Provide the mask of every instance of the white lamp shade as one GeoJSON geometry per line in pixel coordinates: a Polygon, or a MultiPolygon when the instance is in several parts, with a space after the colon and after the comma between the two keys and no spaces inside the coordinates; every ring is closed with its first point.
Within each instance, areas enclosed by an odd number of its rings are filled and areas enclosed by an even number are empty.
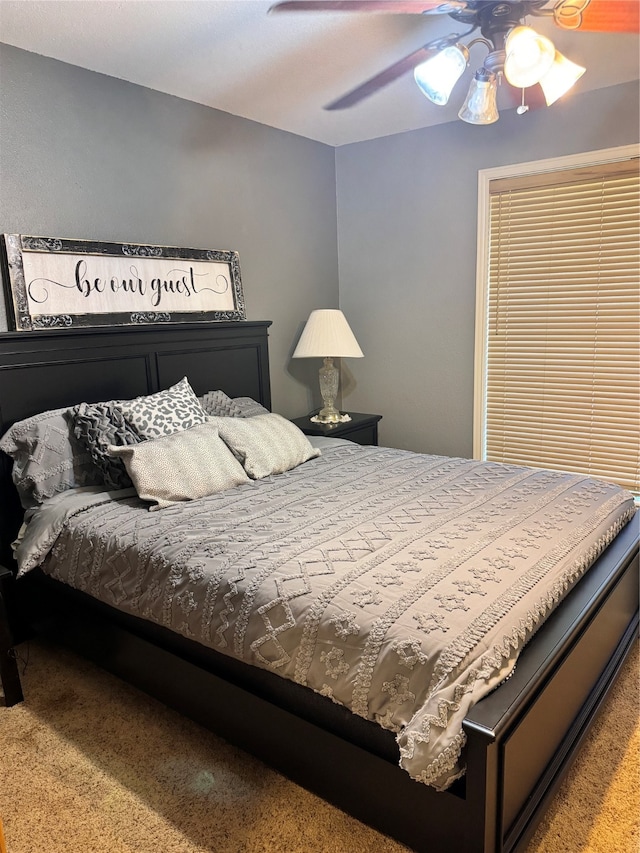
{"type": "Polygon", "coordinates": [[[472,81],[466,98],[458,114],[459,118],[468,123],[478,125],[487,125],[496,122],[499,118],[497,103],[497,79],[495,74],[487,72],[484,68],[477,70],[472,81]]]}
{"type": "Polygon", "coordinates": [[[428,60],[414,68],[414,80],[424,95],[435,104],[440,105],[446,104],[455,85],[466,69],[469,57],[468,50],[463,45],[458,44],[447,47],[428,60]]]}
{"type": "Polygon", "coordinates": [[[529,27],[523,26],[515,26],[508,35],[505,45],[506,57],[504,63],[504,75],[509,83],[518,88],[525,88],[536,84],[550,69],[554,61],[556,51],[552,42],[529,27]]]}
{"type": "Polygon", "coordinates": [[[549,70],[540,80],[540,85],[543,91],[547,105],[550,106],[570,89],[585,72],[585,68],[572,62],[565,57],[558,51],[556,51],[554,62],[549,70]]]}
{"type": "Polygon", "coordinates": [[[335,309],[315,309],[310,315],[293,354],[293,358],[312,357],[363,357],[363,353],[354,336],[342,311],[335,309]]]}

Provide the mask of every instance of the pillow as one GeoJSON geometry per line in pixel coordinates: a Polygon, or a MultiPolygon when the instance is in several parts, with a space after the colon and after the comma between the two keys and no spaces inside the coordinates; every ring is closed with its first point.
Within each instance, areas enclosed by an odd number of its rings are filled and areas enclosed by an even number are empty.
{"type": "Polygon", "coordinates": [[[200,404],[186,377],[166,390],[121,403],[120,407],[126,419],[142,439],[150,439],[166,435],[204,423],[207,417],[206,413],[200,404]]]}
{"type": "Polygon", "coordinates": [[[234,406],[240,410],[240,417],[248,418],[263,414],[270,414],[269,410],[253,399],[249,397],[238,397],[233,399],[234,406]]]}
{"type": "Polygon", "coordinates": [[[73,409],[62,408],[41,413],[14,424],[0,440],[0,448],[13,459],[12,477],[24,509],[35,507],[57,494],[66,490],[82,486],[101,485],[101,475],[94,465],[91,455],[73,433],[73,409]]]}
{"type": "Polygon", "coordinates": [[[158,502],[148,508],[156,510],[180,501],[197,499],[250,481],[242,467],[219,436],[217,427],[209,422],[164,436],[124,447],[112,446],[108,448],[109,453],[122,459],[140,499],[158,502]]]}
{"type": "Polygon", "coordinates": [[[261,414],[268,414],[269,410],[253,399],[249,397],[237,397],[232,399],[222,391],[218,390],[216,391],[210,391],[198,399],[202,406],[209,416],[238,417],[252,417],[261,414]]]}
{"type": "Polygon", "coordinates": [[[211,416],[221,416],[242,417],[242,409],[234,403],[232,399],[221,390],[210,391],[198,399],[206,413],[211,416]]]}
{"type": "Polygon", "coordinates": [[[84,402],[73,409],[73,430],[75,436],[89,453],[102,478],[104,485],[110,489],[130,488],[132,484],[122,459],[109,455],[108,450],[109,445],[124,446],[140,442],[140,436],[128,423],[118,405],[111,402],[89,404],[84,402]]]}
{"type": "Polygon", "coordinates": [[[269,413],[247,418],[210,418],[210,422],[218,427],[220,436],[241,462],[248,475],[254,479],[260,479],[270,475],[287,471],[320,454],[320,450],[312,446],[307,438],[298,427],[278,414],[269,413]]]}

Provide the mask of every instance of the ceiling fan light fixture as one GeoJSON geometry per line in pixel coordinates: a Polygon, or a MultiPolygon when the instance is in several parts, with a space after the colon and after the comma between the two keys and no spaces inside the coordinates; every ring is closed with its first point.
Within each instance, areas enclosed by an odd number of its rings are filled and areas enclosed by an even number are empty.
{"type": "Polygon", "coordinates": [[[469,61],[469,52],[463,44],[454,44],[446,47],[434,56],[414,68],[414,79],[423,94],[436,105],[445,105],[448,101],[454,86],[466,69],[469,61]]]}
{"type": "Polygon", "coordinates": [[[517,26],[512,29],[507,37],[505,45],[506,56],[504,66],[504,73],[507,80],[511,85],[520,88],[526,88],[539,83],[542,78],[550,69],[554,62],[556,51],[552,42],[547,38],[538,34],[535,30],[526,26],[517,26]]]}
{"type": "Polygon", "coordinates": [[[468,123],[476,125],[487,125],[498,121],[499,117],[497,106],[497,75],[483,67],[476,72],[472,81],[466,98],[458,114],[459,118],[468,123]]]}
{"type": "Polygon", "coordinates": [[[548,72],[543,76],[539,82],[543,92],[547,105],[550,106],[569,90],[585,72],[586,68],[574,63],[563,55],[558,51],[556,51],[554,62],[548,72]]]}

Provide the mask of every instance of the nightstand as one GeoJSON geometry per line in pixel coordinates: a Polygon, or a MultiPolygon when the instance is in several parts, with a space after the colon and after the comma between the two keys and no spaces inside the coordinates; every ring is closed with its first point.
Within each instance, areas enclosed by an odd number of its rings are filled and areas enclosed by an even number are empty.
{"type": "Polygon", "coordinates": [[[23,700],[23,696],[16,657],[13,647],[13,639],[9,619],[7,603],[9,586],[14,582],[13,574],[6,568],[0,565],[0,681],[3,687],[5,706],[11,706],[23,700]]]}
{"type": "Polygon", "coordinates": [[[292,419],[292,422],[308,436],[321,436],[346,439],[362,445],[378,445],[378,423],[381,419],[382,415],[349,412],[351,420],[344,423],[328,424],[313,423],[308,416],[292,419]]]}

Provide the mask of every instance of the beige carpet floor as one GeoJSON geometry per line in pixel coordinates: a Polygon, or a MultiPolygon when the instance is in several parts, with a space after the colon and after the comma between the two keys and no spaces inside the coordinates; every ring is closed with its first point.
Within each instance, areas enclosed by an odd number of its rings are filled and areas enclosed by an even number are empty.
{"type": "MultiPolygon", "coordinates": [[[[23,678],[26,702],[10,708],[0,706],[0,811],[9,853],[270,853],[407,853],[404,847],[357,822],[230,745],[115,678],[71,654],[38,642],[20,648],[22,664],[29,655],[23,678]]],[[[601,716],[526,853],[635,853],[639,850],[640,830],[638,643],[601,716]]]]}

